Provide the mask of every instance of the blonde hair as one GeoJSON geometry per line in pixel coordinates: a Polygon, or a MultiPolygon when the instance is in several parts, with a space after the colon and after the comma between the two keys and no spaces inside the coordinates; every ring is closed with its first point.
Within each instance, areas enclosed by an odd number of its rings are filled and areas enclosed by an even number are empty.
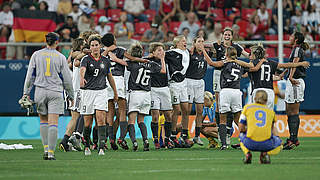
{"type": "Polygon", "coordinates": [[[226,51],[227,57],[228,57],[234,60],[237,58],[237,51],[234,47],[230,46],[228,47],[227,47],[226,51]]]}
{"type": "Polygon", "coordinates": [[[178,43],[184,38],[186,37],[184,35],[180,35],[175,37],[174,36],[173,43],[173,47],[176,48],[178,43]]]}
{"type": "Polygon", "coordinates": [[[210,92],[209,91],[205,91],[204,94],[204,98],[213,102],[215,100],[215,96],[210,92]]]}
{"type": "Polygon", "coordinates": [[[256,93],[255,98],[254,96],[255,103],[262,104],[266,104],[267,102],[268,97],[267,93],[263,90],[258,90],[256,93]]]}
{"type": "Polygon", "coordinates": [[[165,48],[165,47],[163,43],[159,42],[154,42],[150,44],[149,47],[149,52],[152,53],[155,51],[156,51],[156,50],[159,46],[163,48],[164,50],[165,48]]]}
{"type": "Polygon", "coordinates": [[[143,48],[140,42],[138,41],[137,41],[132,44],[131,45],[128,51],[129,54],[134,57],[139,57],[140,59],[143,55],[143,48]]]}

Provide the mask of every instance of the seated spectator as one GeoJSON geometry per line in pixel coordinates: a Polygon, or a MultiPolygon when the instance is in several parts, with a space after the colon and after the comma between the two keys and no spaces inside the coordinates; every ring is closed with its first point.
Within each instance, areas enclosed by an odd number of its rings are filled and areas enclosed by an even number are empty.
{"type": "Polygon", "coordinates": [[[137,19],[140,21],[144,22],[148,22],[148,19],[146,15],[144,14],[143,13],[145,9],[144,5],[142,0],[125,0],[124,5],[124,9],[127,13],[128,18],[127,16],[129,22],[134,23],[134,20],[137,19]]]}
{"type": "Polygon", "coordinates": [[[13,20],[13,14],[11,10],[9,9],[11,9],[9,4],[5,3],[3,6],[2,11],[0,13],[0,33],[1,35],[6,37],[6,41],[7,41],[10,35],[12,30],[13,20]]]}
{"type": "Polygon", "coordinates": [[[78,28],[80,33],[87,31],[88,31],[92,30],[94,26],[94,22],[92,18],[89,14],[83,13],[82,14],[79,19],[78,24],[78,28]]]}
{"type": "Polygon", "coordinates": [[[186,20],[186,16],[187,17],[189,12],[193,12],[194,10],[193,8],[194,4],[193,0],[177,0],[176,6],[177,4],[177,10],[178,16],[180,21],[182,21],[186,20]]]}
{"type": "Polygon", "coordinates": [[[151,24],[151,29],[150,29],[146,31],[145,32],[141,40],[143,42],[163,42],[164,40],[164,36],[163,32],[159,31],[159,25],[157,24],[151,24]]]}
{"type": "Polygon", "coordinates": [[[71,16],[73,17],[73,21],[76,23],[78,23],[79,17],[81,16],[82,12],[79,8],[79,4],[73,3],[72,6],[72,12],[68,14],[70,15],[67,16],[71,16]]]}
{"type": "Polygon", "coordinates": [[[240,33],[240,27],[236,24],[235,23],[232,27],[233,33],[233,41],[243,41],[244,39],[244,37],[240,36],[239,31],[240,33]]]}
{"type": "Polygon", "coordinates": [[[172,42],[175,36],[174,32],[170,31],[168,31],[165,37],[165,40],[163,41],[168,42],[172,42]]]}
{"type": "Polygon", "coordinates": [[[64,24],[56,31],[61,35],[62,35],[62,31],[65,29],[69,29],[70,33],[70,37],[74,39],[78,37],[79,35],[79,31],[77,26],[73,21],[73,20],[72,16],[68,16],[65,24],[64,24]]]}
{"type": "MultiPolygon", "coordinates": [[[[283,17],[284,31],[289,31],[289,27],[288,27],[284,25],[289,23],[289,26],[290,26],[291,11],[293,10],[292,4],[290,0],[284,0],[282,1],[283,9],[283,17]],[[285,30],[285,26],[286,28],[288,30],[285,30]]],[[[271,26],[268,31],[271,34],[277,34],[278,32],[278,5],[277,1],[274,5],[274,8],[272,10],[272,15],[271,26]]]]}
{"type": "Polygon", "coordinates": [[[88,8],[92,6],[93,2],[93,0],[73,0],[73,3],[76,3],[80,5],[86,6],[88,8]]]}
{"type": "Polygon", "coordinates": [[[176,1],[174,0],[161,0],[160,6],[159,13],[162,17],[162,22],[165,22],[178,21],[178,19],[176,15],[177,8],[176,1]]]}
{"type": "Polygon", "coordinates": [[[305,38],[305,42],[309,43],[310,45],[310,49],[306,50],[305,52],[306,56],[312,58],[316,58],[318,55],[317,50],[315,44],[311,44],[310,42],[314,42],[314,40],[312,36],[311,35],[311,34],[306,26],[302,25],[300,29],[300,32],[303,34],[305,38]]]}
{"type": "Polygon", "coordinates": [[[268,28],[267,29],[267,25],[266,25],[260,21],[260,19],[258,15],[254,15],[251,20],[251,22],[248,28],[247,29],[248,35],[248,39],[253,40],[264,40],[264,36],[268,28]]]}
{"type": "MultiPolygon", "coordinates": [[[[63,30],[62,31],[62,35],[61,42],[71,42],[69,43],[73,42],[71,40],[70,34],[72,32],[68,29],[65,29],[63,30]]],[[[71,50],[71,46],[65,45],[67,46],[62,46],[60,51],[67,59],[69,55],[71,50]]]]}
{"type": "Polygon", "coordinates": [[[209,18],[210,14],[211,14],[210,11],[210,0],[194,0],[195,12],[196,13],[199,20],[203,20],[204,19],[209,18]]]}
{"type": "Polygon", "coordinates": [[[195,36],[200,27],[199,26],[195,21],[196,19],[195,13],[191,12],[189,12],[187,16],[187,20],[182,22],[179,27],[178,30],[178,34],[182,34],[182,30],[185,28],[188,28],[190,30],[189,37],[191,39],[193,39],[195,36]]]}
{"type": "Polygon", "coordinates": [[[209,18],[205,19],[205,20],[203,24],[202,29],[204,29],[204,31],[205,31],[207,35],[213,32],[214,28],[214,20],[212,18],[209,18]]]}
{"type": "Polygon", "coordinates": [[[312,35],[316,35],[318,32],[318,26],[320,23],[319,19],[320,15],[320,13],[316,11],[316,6],[310,6],[308,9],[308,11],[305,11],[302,18],[304,22],[303,24],[307,26],[312,35]]]}
{"type": "Polygon", "coordinates": [[[214,27],[214,31],[208,35],[208,41],[214,42],[218,42],[216,41],[221,40],[222,36],[222,27],[221,22],[220,24],[219,22],[215,24],[214,27]]]}
{"type": "Polygon", "coordinates": [[[126,12],[122,12],[120,15],[120,22],[115,24],[114,29],[114,34],[118,41],[128,41],[126,40],[130,39],[134,32],[134,28],[132,23],[127,21],[127,14],[126,12]]]}
{"type": "Polygon", "coordinates": [[[96,30],[100,35],[104,36],[103,35],[109,32],[111,32],[111,28],[108,24],[107,26],[108,20],[106,16],[101,16],[99,19],[98,24],[95,28],[95,32],[96,30]]]}
{"type": "Polygon", "coordinates": [[[291,23],[290,25],[294,27],[299,26],[302,24],[303,24],[302,16],[302,12],[300,7],[296,7],[295,9],[295,13],[294,14],[291,18],[291,23]]]}
{"type": "Polygon", "coordinates": [[[71,13],[72,9],[72,4],[71,0],[60,0],[58,4],[57,13],[66,16],[70,13],[71,13]]]}
{"type": "Polygon", "coordinates": [[[271,24],[271,18],[269,18],[269,14],[267,10],[266,9],[265,3],[263,2],[261,2],[259,6],[259,9],[258,9],[254,12],[253,17],[257,15],[258,17],[259,15],[260,22],[269,27],[271,24]]]}
{"type": "Polygon", "coordinates": [[[201,28],[197,31],[196,36],[197,37],[199,36],[204,37],[202,38],[206,41],[208,38],[206,33],[204,29],[201,28]]]}
{"type": "Polygon", "coordinates": [[[161,4],[161,0],[150,0],[150,4],[149,8],[156,11],[156,12],[158,15],[159,11],[161,5],[159,4],[161,4]]]}

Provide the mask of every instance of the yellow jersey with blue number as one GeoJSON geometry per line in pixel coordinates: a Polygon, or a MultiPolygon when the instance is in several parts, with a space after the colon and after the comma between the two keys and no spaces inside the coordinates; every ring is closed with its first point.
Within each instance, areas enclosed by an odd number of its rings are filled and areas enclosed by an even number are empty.
{"type": "Polygon", "coordinates": [[[274,111],[270,109],[265,105],[255,103],[253,104],[249,104],[245,106],[240,117],[240,123],[241,123],[247,126],[246,136],[251,139],[255,141],[264,141],[270,139],[270,138],[272,134],[272,126],[273,124],[276,120],[274,111]]]}

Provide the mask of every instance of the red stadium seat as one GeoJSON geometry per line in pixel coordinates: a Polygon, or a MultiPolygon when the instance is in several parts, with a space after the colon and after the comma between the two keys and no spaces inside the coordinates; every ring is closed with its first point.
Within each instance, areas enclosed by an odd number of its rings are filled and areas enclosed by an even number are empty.
{"type": "Polygon", "coordinates": [[[169,23],[169,30],[175,33],[176,34],[177,34],[179,26],[180,26],[181,22],[177,22],[173,21],[169,23]]]}
{"type": "Polygon", "coordinates": [[[113,34],[114,30],[114,26],[115,24],[111,22],[109,23],[105,24],[111,27],[111,31],[113,34]]]}
{"type": "Polygon", "coordinates": [[[221,24],[223,29],[227,27],[228,27],[232,28],[233,22],[231,21],[224,21],[220,22],[221,24]]]}
{"type": "MultiPolygon", "coordinates": [[[[278,39],[278,35],[265,35],[265,40],[270,41],[277,41],[278,39]]],[[[271,44],[273,45],[269,45],[269,47],[276,48],[279,46],[276,44],[271,44]]]]}
{"type": "Polygon", "coordinates": [[[118,22],[120,17],[121,9],[109,9],[108,12],[108,17],[111,18],[111,21],[116,22],[118,22]]]}
{"type": "Polygon", "coordinates": [[[215,22],[216,21],[225,21],[226,19],[224,15],[224,13],[222,9],[211,9],[211,13],[213,14],[215,22]]]}
{"type": "Polygon", "coordinates": [[[268,58],[272,58],[277,57],[276,54],[276,48],[266,48],[266,57],[268,58]]]}
{"type": "Polygon", "coordinates": [[[244,20],[249,21],[251,16],[256,10],[257,9],[253,9],[243,8],[241,11],[241,18],[244,20]]]}
{"type": "Polygon", "coordinates": [[[156,11],[154,10],[148,9],[144,11],[144,15],[145,13],[148,18],[148,22],[149,20],[151,22],[155,16],[156,15],[156,11]]]}
{"type": "Polygon", "coordinates": [[[249,26],[249,22],[248,21],[240,20],[237,24],[240,28],[239,35],[243,37],[247,37],[247,29],[249,26]]]}
{"type": "Polygon", "coordinates": [[[138,22],[136,23],[135,24],[135,34],[142,35],[143,35],[146,30],[150,29],[150,24],[147,22],[138,22]]]}
{"type": "Polygon", "coordinates": [[[283,48],[283,57],[285,58],[289,58],[292,50],[291,48],[283,48]]]}
{"type": "Polygon", "coordinates": [[[122,9],[124,6],[124,1],[126,0],[117,0],[117,8],[122,9]]]}

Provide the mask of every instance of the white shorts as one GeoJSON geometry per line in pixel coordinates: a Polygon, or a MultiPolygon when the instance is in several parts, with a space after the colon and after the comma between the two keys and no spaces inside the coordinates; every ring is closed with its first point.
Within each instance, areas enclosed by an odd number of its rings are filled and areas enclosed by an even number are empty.
{"type": "Polygon", "coordinates": [[[101,110],[108,111],[108,102],[107,97],[108,97],[106,88],[101,90],[81,90],[81,103],[80,107],[81,109],[80,114],[86,115],[90,115],[95,113],[95,110],[101,110]]]}
{"type": "Polygon", "coordinates": [[[181,82],[169,82],[169,86],[171,97],[171,101],[173,105],[176,105],[182,103],[188,103],[187,83],[187,82],[188,81],[184,80],[181,82]]]}
{"type": "Polygon", "coordinates": [[[72,107],[71,108],[72,111],[80,112],[81,95],[80,90],[80,89],[76,91],[74,91],[74,102],[72,107]]]}
{"type": "Polygon", "coordinates": [[[151,90],[151,110],[164,110],[162,111],[172,110],[172,106],[171,99],[170,91],[168,87],[152,87],[151,90]]]}
{"type": "Polygon", "coordinates": [[[300,82],[299,83],[299,84],[294,86],[292,85],[290,80],[288,79],[286,82],[285,100],[285,102],[290,104],[291,103],[299,103],[304,101],[304,97],[305,83],[303,79],[301,78],[299,79],[294,79],[300,82]]]}
{"type": "MultiPolygon", "coordinates": [[[[120,76],[113,76],[115,83],[119,99],[120,98],[124,98],[125,100],[126,96],[126,89],[124,81],[124,77],[120,76]]],[[[107,86],[108,96],[108,100],[113,99],[114,99],[114,94],[113,90],[108,81],[107,79],[107,84],[108,88],[107,86]]]]}
{"type": "Polygon", "coordinates": [[[149,114],[149,113],[151,106],[151,93],[147,91],[131,91],[130,93],[129,91],[128,108],[128,113],[133,112],[137,112],[141,114],[149,114]]]}
{"type": "Polygon", "coordinates": [[[255,96],[257,91],[260,90],[264,90],[267,94],[268,98],[267,100],[267,104],[266,104],[268,108],[273,110],[274,108],[274,101],[275,95],[273,90],[272,89],[264,88],[256,88],[258,89],[254,89],[252,95],[252,100],[253,104],[255,102],[254,99],[255,96]]]}
{"type": "Polygon", "coordinates": [[[213,92],[215,92],[219,93],[221,91],[220,80],[221,70],[214,70],[213,73],[213,92]]]}
{"type": "Polygon", "coordinates": [[[205,84],[203,79],[197,80],[186,78],[187,84],[187,88],[189,103],[193,103],[202,104],[204,103],[204,96],[205,84]]]}
{"type": "Polygon", "coordinates": [[[242,110],[242,92],[238,89],[227,88],[223,88],[220,92],[219,97],[219,109],[220,113],[225,113],[230,112],[234,113],[238,112],[242,110]]]}

